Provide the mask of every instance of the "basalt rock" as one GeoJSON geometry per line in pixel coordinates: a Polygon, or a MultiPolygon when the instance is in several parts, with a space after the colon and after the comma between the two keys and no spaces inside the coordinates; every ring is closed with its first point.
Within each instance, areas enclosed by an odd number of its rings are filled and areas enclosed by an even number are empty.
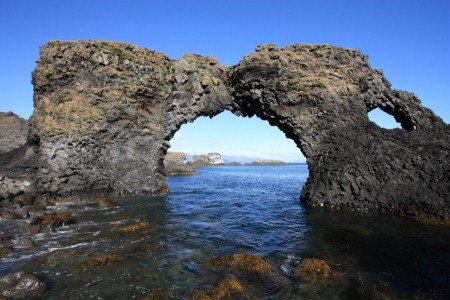
{"type": "MultiPolygon", "coordinates": [[[[93,41],[64,42],[54,41],[42,47],[36,69],[33,73],[34,95],[34,111],[30,121],[29,145],[15,154],[6,162],[4,157],[0,158],[3,176],[16,180],[27,177],[39,197],[77,197],[87,195],[119,195],[160,194],[168,192],[163,163],[171,139],[182,124],[193,121],[200,116],[212,117],[227,109],[239,116],[257,116],[277,127],[296,143],[306,157],[310,174],[302,192],[301,200],[308,205],[341,209],[383,211],[450,221],[450,127],[430,110],[422,106],[415,95],[403,91],[393,90],[381,71],[371,69],[367,56],[355,50],[322,45],[308,45],[300,44],[279,48],[274,45],[262,45],[236,65],[228,68],[212,57],[186,54],[178,60],[172,60],[163,54],[124,43],[93,41]],[[378,107],[396,119],[404,129],[385,130],[368,120],[368,112],[378,107]]],[[[2,199],[14,197],[5,185],[1,185],[2,199]]]]}

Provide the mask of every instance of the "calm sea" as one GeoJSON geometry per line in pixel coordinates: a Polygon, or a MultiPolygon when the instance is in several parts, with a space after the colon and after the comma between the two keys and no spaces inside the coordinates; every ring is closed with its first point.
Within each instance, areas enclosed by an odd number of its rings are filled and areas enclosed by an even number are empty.
{"type": "MultiPolygon", "coordinates": [[[[36,244],[35,249],[17,249],[0,261],[0,275],[20,270],[32,272],[48,285],[45,299],[190,299],[193,290],[206,290],[226,276],[234,276],[244,287],[243,299],[450,299],[450,227],[426,224],[398,217],[318,211],[304,208],[299,201],[301,188],[308,176],[308,167],[302,163],[282,166],[228,166],[199,168],[199,175],[168,177],[171,194],[159,197],[139,197],[115,200],[112,208],[101,208],[95,202],[71,203],[62,208],[70,210],[77,220],[76,224],[61,228],[56,232],[30,236],[36,244]],[[210,258],[241,252],[258,255],[272,264],[272,273],[262,279],[231,271],[214,271],[205,267],[204,262],[210,258]],[[303,258],[321,258],[344,275],[340,279],[310,285],[295,278],[294,271],[303,258]],[[147,221],[151,228],[147,234],[122,232],[121,227],[147,221]],[[116,255],[109,260],[92,263],[97,257],[116,255]]],[[[20,230],[4,220],[0,225],[2,232],[20,230]]]]}

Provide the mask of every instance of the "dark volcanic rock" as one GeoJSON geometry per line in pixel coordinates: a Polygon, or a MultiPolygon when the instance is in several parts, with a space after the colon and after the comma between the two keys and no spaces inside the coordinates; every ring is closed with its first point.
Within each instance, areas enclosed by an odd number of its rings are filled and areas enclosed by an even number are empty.
{"type": "Polygon", "coordinates": [[[10,199],[22,193],[17,183],[27,179],[39,196],[55,196],[74,197],[87,194],[116,195],[158,194],[168,192],[163,162],[171,139],[180,126],[201,116],[212,117],[226,109],[243,116],[257,116],[277,127],[296,143],[306,157],[310,173],[300,199],[307,205],[340,209],[385,211],[427,219],[450,220],[450,127],[430,110],[423,107],[415,95],[402,91],[393,90],[381,71],[371,69],[367,56],[355,50],[323,45],[298,44],[282,48],[271,45],[262,45],[230,69],[222,65],[213,57],[186,54],[178,60],[172,60],[163,54],[128,44],[97,41],[64,42],[54,41],[42,46],[37,66],[33,73],[35,109],[30,120],[29,146],[8,152],[9,157],[0,156],[1,175],[10,183],[0,185],[0,199],[10,199]],[[378,108],[393,116],[404,129],[386,130],[369,121],[367,112],[378,108]]]}

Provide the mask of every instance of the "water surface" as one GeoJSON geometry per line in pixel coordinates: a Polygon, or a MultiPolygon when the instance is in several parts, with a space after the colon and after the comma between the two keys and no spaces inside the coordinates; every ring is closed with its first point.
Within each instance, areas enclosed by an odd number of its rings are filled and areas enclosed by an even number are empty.
{"type": "MultiPolygon", "coordinates": [[[[244,299],[371,299],[375,298],[422,299],[445,299],[450,297],[450,228],[442,226],[425,224],[399,217],[305,210],[299,200],[300,190],[308,175],[307,165],[299,164],[282,166],[229,166],[199,168],[199,175],[168,177],[171,194],[159,197],[137,197],[113,201],[113,208],[102,208],[95,202],[71,203],[66,206],[78,220],[76,224],[61,228],[54,232],[31,236],[38,246],[34,249],[17,249],[0,261],[0,275],[20,270],[31,272],[48,284],[45,299],[141,299],[145,297],[157,299],[190,299],[193,290],[203,290],[214,285],[225,276],[234,276],[244,285],[244,299]],[[226,274],[205,268],[203,263],[211,258],[243,251],[257,255],[272,263],[273,271],[268,277],[260,278],[230,271],[226,274]],[[345,275],[342,279],[321,284],[307,284],[293,277],[293,271],[303,259],[309,257],[321,258],[345,275]],[[121,231],[122,227],[144,221],[152,226],[148,234],[132,234],[121,231]],[[94,258],[109,254],[119,255],[119,260],[93,267],[88,264],[94,258]]],[[[2,221],[0,225],[3,234],[11,232],[27,236],[10,222],[2,221]]]]}

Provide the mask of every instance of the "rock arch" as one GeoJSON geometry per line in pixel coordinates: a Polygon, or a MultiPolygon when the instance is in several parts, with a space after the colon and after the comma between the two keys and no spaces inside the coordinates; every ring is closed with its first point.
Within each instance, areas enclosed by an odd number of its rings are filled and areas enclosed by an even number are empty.
{"type": "Polygon", "coordinates": [[[371,69],[366,56],[355,50],[322,45],[299,44],[277,49],[276,45],[262,45],[236,65],[228,68],[212,57],[186,54],[178,60],[172,60],[160,53],[123,43],[95,41],[64,42],[54,41],[42,47],[39,60],[33,75],[35,109],[30,124],[29,144],[39,162],[39,168],[33,174],[33,186],[38,195],[73,197],[87,193],[112,193],[122,195],[167,193],[167,186],[164,178],[163,159],[169,146],[168,142],[181,125],[200,116],[213,116],[225,110],[244,116],[257,116],[277,127],[296,143],[307,159],[310,175],[302,193],[302,201],[308,205],[341,209],[386,211],[420,217],[424,216],[448,220],[450,216],[449,126],[422,105],[414,95],[406,92],[393,90],[381,71],[371,69]],[[392,115],[403,126],[402,130],[384,130],[369,121],[367,112],[377,107],[392,115]]]}

